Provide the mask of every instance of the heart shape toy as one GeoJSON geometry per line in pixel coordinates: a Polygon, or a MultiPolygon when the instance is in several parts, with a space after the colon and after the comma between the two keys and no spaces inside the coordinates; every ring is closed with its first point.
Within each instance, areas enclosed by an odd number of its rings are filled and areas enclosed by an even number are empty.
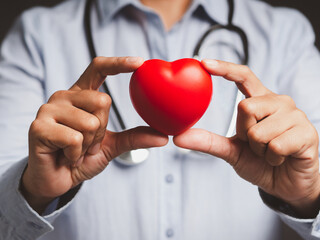
{"type": "Polygon", "coordinates": [[[153,128],[167,135],[178,135],[194,125],[202,116],[205,112],[211,100],[212,94],[212,82],[210,74],[206,71],[198,60],[186,58],[171,62],[167,62],[162,60],[156,59],[146,61],[132,74],[130,82],[130,96],[134,107],[143,120],[153,128]]]}

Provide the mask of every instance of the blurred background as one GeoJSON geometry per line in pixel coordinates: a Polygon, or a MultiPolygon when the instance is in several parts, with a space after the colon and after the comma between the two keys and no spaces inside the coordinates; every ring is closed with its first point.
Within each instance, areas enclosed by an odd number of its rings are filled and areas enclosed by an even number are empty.
{"type": "MultiPolygon", "coordinates": [[[[0,43],[12,24],[14,20],[23,10],[37,5],[44,6],[52,6],[64,0],[2,0],[0,4],[0,43]]],[[[264,0],[272,5],[277,6],[285,6],[295,8],[301,11],[311,22],[314,28],[317,37],[316,44],[319,50],[320,48],[320,20],[319,7],[319,0],[264,0]]]]}
{"type": "MultiPolygon", "coordinates": [[[[16,18],[21,14],[23,10],[30,8],[34,6],[53,6],[65,0],[2,0],[0,3],[0,44],[1,42],[16,18]]],[[[309,19],[313,26],[314,30],[316,34],[316,45],[320,51],[320,19],[319,8],[318,8],[320,0],[256,0],[259,1],[264,1],[272,5],[277,6],[284,6],[298,9],[300,11],[309,19]]],[[[293,232],[285,227],[284,229],[285,235],[293,234],[293,232]]],[[[293,239],[299,239],[299,237],[294,234],[295,237],[292,236],[293,239]]],[[[111,0],[104,0],[109,1],[111,0]]]]}

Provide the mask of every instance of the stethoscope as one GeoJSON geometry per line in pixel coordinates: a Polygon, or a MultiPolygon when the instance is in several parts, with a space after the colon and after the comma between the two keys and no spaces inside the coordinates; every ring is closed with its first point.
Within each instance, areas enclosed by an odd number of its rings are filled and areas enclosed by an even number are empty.
{"type": "MultiPolygon", "coordinates": [[[[241,59],[241,65],[247,65],[249,58],[248,41],[247,37],[245,33],[240,27],[236,26],[232,23],[234,12],[234,0],[227,0],[229,6],[228,23],[224,25],[214,23],[203,35],[198,42],[194,50],[193,54],[194,58],[199,59],[199,54],[203,43],[208,36],[215,31],[223,29],[231,31],[237,33],[241,39],[243,47],[243,55],[241,59]]],[[[117,157],[115,160],[121,164],[130,166],[138,164],[144,162],[148,158],[149,154],[149,149],[137,149],[125,153],[117,157]]],[[[91,21],[90,20],[91,16],[90,12],[93,0],[87,0],[85,8],[84,22],[85,32],[86,37],[91,59],[93,59],[97,56],[93,41],[91,25],[91,21]]],[[[242,93],[238,90],[231,121],[230,122],[226,137],[231,137],[234,131],[236,124],[237,111],[237,107],[239,103],[244,97],[242,93]]],[[[112,108],[114,112],[118,122],[121,130],[125,130],[126,126],[120,114],[117,106],[115,102],[116,101],[112,101],[112,108]]],[[[106,80],[102,86],[105,92],[113,99],[108,87],[106,80]]],[[[183,152],[187,152],[190,150],[180,150],[183,152]]]]}

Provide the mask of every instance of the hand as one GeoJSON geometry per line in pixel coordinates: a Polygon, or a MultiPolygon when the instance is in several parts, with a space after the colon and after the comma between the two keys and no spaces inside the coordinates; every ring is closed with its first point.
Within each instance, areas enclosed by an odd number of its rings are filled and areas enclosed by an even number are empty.
{"type": "Polygon", "coordinates": [[[117,133],[106,130],[111,103],[111,99],[107,94],[99,92],[98,89],[108,75],[134,71],[144,61],[140,58],[132,58],[128,57],[114,58],[99,57],[93,60],[81,77],[68,91],[58,91],[51,96],[47,104],[42,105],[29,131],[29,159],[27,167],[22,178],[22,192],[31,206],[38,212],[42,212],[47,204],[54,198],[62,195],[84,181],[90,179],[103,171],[110,161],[122,153],[133,149],[142,148],[157,147],[165,145],[168,141],[167,137],[148,127],[140,127],[117,133]]]}
{"type": "Polygon", "coordinates": [[[203,60],[203,64],[207,71],[214,75],[221,76],[236,83],[239,89],[246,97],[238,106],[237,126],[235,136],[228,138],[200,129],[191,129],[173,138],[175,144],[180,147],[196,150],[214,155],[227,161],[242,178],[258,186],[266,192],[290,204],[301,217],[315,217],[319,211],[320,206],[319,199],[320,186],[319,175],[319,154],[318,150],[319,138],[316,130],[301,110],[297,109],[292,99],[288,96],[278,95],[267,89],[251,71],[248,67],[220,61],[210,60],[203,60]]]}

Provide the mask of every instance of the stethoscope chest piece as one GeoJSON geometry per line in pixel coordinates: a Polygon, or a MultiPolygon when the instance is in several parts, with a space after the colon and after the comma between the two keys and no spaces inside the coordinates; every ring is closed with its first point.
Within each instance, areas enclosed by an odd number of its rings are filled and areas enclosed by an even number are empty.
{"type": "Polygon", "coordinates": [[[137,150],[132,150],[128,152],[126,152],[122,154],[116,158],[117,162],[127,166],[131,166],[136,165],[143,162],[149,157],[149,152],[151,152],[147,149],[135,149],[137,150]]]}

